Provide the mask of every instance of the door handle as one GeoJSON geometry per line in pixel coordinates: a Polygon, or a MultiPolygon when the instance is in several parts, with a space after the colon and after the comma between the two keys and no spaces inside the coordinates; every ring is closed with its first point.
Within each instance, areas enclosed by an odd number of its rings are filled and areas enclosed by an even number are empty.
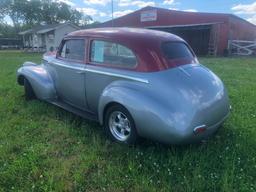
{"type": "Polygon", "coordinates": [[[78,71],[75,73],[80,74],[85,74],[85,71],[78,71]]]}

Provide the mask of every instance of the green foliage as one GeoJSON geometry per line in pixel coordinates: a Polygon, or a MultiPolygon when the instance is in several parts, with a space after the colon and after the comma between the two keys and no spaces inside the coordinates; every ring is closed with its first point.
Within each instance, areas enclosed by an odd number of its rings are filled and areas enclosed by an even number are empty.
{"type": "Polygon", "coordinates": [[[83,19],[91,20],[91,17],[87,16],[87,17],[75,9],[65,3],[56,1],[48,0],[4,0],[1,2],[1,6],[0,10],[3,15],[7,15],[11,18],[13,22],[15,27],[17,28],[23,25],[31,26],[42,23],[42,22],[50,24],[57,23],[67,22],[68,21],[78,25],[83,19]]]}
{"type": "Polygon", "coordinates": [[[129,147],[113,143],[106,139],[101,127],[97,124],[80,118],[55,106],[37,100],[29,102],[25,102],[23,87],[16,85],[16,69],[25,61],[30,60],[40,62],[41,56],[37,54],[28,54],[17,52],[0,52],[0,182],[0,191],[112,191],[210,191],[256,191],[256,131],[255,127],[256,121],[256,67],[255,58],[205,58],[199,59],[222,78],[227,87],[233,109],[232,114],[215,136],[205,143],[196,145],[180,146],[166,146],[148,141],[144,141],[136,147],[129,147]]]}
{"type": "Polygon", "coordinates": [[[4,23],[0,23],[0,34],[1,34],[0,38],[3,37],[7,38],[16,37],[17,35],[17,34],[14,27],[13,27],[9,25],[4,23]]]}
{"type": "Polygon", "coordinates": [[[84,27],[85,29],[94,28],[98,26],[101,22],[97,21],[92,22],[94,23],[86,24],[84,27]]]}

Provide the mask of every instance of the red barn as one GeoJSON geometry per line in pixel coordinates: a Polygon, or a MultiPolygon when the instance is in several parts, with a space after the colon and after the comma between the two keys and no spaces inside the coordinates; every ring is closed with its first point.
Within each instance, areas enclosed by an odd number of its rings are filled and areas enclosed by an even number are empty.
{"type": "Polygon", "coordinates": [[[249,22],[241,18],[231,14],[213,13],[189,12],[172,10],[153,7],[146,7],[127,15],[99,24],[98,27],[133,27],[146,28],[164,31],[176,34],[180,36],[187,41],[198,55],[223,55],[227,52],[228,46],[228,40],[247,40],[252,41],[256,40],[256,26],[249,22]]]}

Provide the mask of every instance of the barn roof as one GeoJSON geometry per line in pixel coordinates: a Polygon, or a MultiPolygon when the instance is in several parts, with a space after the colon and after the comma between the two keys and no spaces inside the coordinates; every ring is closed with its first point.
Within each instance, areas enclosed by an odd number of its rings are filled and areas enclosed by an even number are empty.
{"type": "MultiPolygon", "coordinates": [[[[239,17],[232,14],[220,13],[193,12],[181,11],[176,10],[172,10],[161,8],[148,6],[131,13],[115,19],[113,21],[113,26],[117,27],[124,26],[140,27],[161,26],[167,26],[174,25],[178,26],[187,25],[192,25],[208,23],[224,22],[228,22],[230,17],[233,17],[238,18],[243,22],[249,23],[248,24],[256,27],[256,26],[249,22],[239,17]],[[142,13],[149,11],[154,11],[156,12],[156,16],[155,20],[153,20],[143,21],[141,17],[142,13]]],[[[105,22],[98,25],[100,27],[105,27],[112,26],[112,20],[105,22]]]]}

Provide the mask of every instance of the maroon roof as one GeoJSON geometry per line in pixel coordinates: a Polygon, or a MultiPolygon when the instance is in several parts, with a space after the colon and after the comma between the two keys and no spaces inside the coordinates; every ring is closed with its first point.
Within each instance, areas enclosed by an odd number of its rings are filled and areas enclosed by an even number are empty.
{"type": "Polygon", "coordinates": [[[177,36],[169,33],[158,31],[146,29],[134,28],[121,28],[115,27],[117,28],[101,28],[81,30],[69,33],[65,38],[80,37],[89,37],[89,40],[95,39],[108,40],[121,44],[129,48],[133,51],[137,58],[138,64],[136,68],[131,70],[134,70],[144,72],[157,71],[162,70],[184,64],[188,62],[190,63],[197,62],[193,59],[188,61],[181,60],[183,61],[170,61],[164,57],[161,48],[163,42],[177,41],[184,42],[184,40],[177,36]]]}
{"type": "Polygon", "coordinates": [[[69,33],[67,37],[73,36],[71,37],[78,36],[84,36],[101,38],[102,37],[106,39],[107,38],[112,39],[110,40],[122,41],[124,40],[129,42],[131,41],[137,44],[146,40],[155,41],[159,42],[160,41],[184,41],[179,37],[177,36],[172,34],[159,31],[146,29],[136,28],[119,27],[115,27],[113,28],[110,27],[106,28],[98,28],[81,30],[69,33]]]}

